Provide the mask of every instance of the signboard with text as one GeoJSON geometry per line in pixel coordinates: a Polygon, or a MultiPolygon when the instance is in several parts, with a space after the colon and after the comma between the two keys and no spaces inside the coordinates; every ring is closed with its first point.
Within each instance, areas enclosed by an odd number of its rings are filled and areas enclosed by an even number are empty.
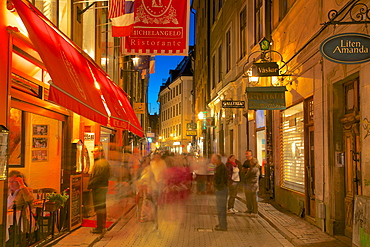
{"type": "Polygon", "coordinates": [[[70,178],[70,212],[70,230],[74,229],[78,227],[82,224],[82,176],[80,175],[71,175],[70,178]]]}
{"type": "Polygon", "coordinates": [[[235,101],[229,100],[231,101],[223,100],[222,103],[222,108],[245,108],[245,101],[235,101]]]}
{"type": "Polygon", "coordinates": [[[357,33],[345,33],[332,36],[323,41],[320,47],[320,51],[325,58],[333,62],[345,64],[357,64],[366,62],[370,61],[370,36],[365,34],[357,33]]]}
{"type": "Polygon", "coordinates": [[[186,130],[186,136],[196,136],[197,134],[197,130],[186,130]]]}
{"type": "Polygon", "coordinates": [[[279,67],[277,63],[275,62],[266,62],[262,63],[254,63],[253,74],[254,76],[263,77],[275,76],[279,76],[279,67]]]}
{"type": "Polygon", "coordinates": [[[188,42],[190,7],[189,0],[176,1],[168,0],[155,1],[149,0],[135,0],[135,23],[133,31],[131,35],[124,38],[123,53],[128,54],[142,55],[146,54],[151,55],[177,55],[188,56],[188,42]]]}
{"type": "Polygon", "coordinates": [[[187,125],[186,125],[188,130],[192,130],[197,129],[197,123],[187,123],[187,125]]]}
{"type": "Polygon", "coordinates": [[[286,109],[285,98],[285,91],[287,91],[285,86],[278,87],[247,87],[248,109],[251,110],[282,110],[286,109]]]}

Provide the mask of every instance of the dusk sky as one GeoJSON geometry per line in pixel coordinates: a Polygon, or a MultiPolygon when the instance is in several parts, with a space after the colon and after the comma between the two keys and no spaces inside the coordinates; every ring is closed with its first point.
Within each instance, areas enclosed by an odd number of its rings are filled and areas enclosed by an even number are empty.
{"type": "MultiPolygon", "coordinates": [[[[155,56],[155,73],[150,75],[148,93],[148,109],[150,114],[159,113],[158,95],[160,86],[168,79],[169,75],[169,70],[177,68],[176,67],[183,58],[183,56],[155,56]]],[[[194,45],[194,15],[192,12],[190,16],[189,39],[189,45],[194,45]]]]}

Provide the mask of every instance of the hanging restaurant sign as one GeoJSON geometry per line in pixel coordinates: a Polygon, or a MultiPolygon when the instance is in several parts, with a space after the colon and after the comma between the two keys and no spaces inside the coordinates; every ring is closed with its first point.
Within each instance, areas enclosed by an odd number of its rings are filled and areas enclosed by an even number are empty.
{"type": "Polygon", "coordinates": [[[248,100],[248,110],[281,110],[286,109],[285,98],[285,91],[287,91],[285,86],[281,86],[277,87],[247,87],[246,91],[248,100]]]}
{"type": "Polygon", "coordinates": [[[275,76],[279,76],[279,67],[277,63],[275,62],[263,62],[261,63],[254,63],[254,68],[252,68],[253,72],[251,73],[255,76],[262,77],[275,76]]]}
{"type": "Polygon", "coordinates": [[[222,108],[245,108],[245,101],[231,101],[233,100],[228,101],[224,100],[223,102],[222,100],[222,108]]]}
{"type": "Polygon", "coordinates": [[[321,45],[320,50],[323,56],[327,59],[333,62],[345,64],[357,64],[366,62],[370,61],[370,50],[369,52],[370,44],[370,36],[365,34],[357,33],[344,33],[342,34],[334,35],[323,41],[321,45]]]}

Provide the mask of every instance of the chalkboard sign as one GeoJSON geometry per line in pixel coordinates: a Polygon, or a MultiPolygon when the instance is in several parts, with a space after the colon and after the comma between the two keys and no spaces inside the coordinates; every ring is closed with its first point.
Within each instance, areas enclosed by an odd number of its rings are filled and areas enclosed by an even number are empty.
{"type": "Polygon", "coordinates": [[[70,230],[72,230],[77,227],[79,227],[82,223],[82,176],[80,175],[72,175],[70,178],[70,187],[71,185],[70,194],[70,230]]]}

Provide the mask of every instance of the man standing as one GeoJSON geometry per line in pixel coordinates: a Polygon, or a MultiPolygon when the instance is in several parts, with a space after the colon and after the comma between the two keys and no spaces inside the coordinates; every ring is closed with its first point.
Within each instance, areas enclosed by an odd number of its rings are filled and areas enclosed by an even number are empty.
{"type": "MultiPolygon", "coordinates": [[[[248,197],[249,193],[247,191],[247,187],[245,178],[252,165],[254,166],[252,160],[254,160],[252,151],[251,150],[247,150],[245,153],[246,160],[245,161],[242,166],[242,174],[243,178],[242,181],[244,181],[244,187],[245,197],[247,202],[247,206],[249,204],[248,200],[249,196],[248,197]]],[[[247,209],[245,212],[246,213],[251,213],[251,210],[253,209],[248,208],[247,209]]],[[[255,159],[256,160],[254,163],[259,162],[255,159]]]]}
{"type": "Polygon", "coordinates": [[[108,182],[110,175],[110,166],[108,162],[104,157],[103,148],[98,146],[93,149],[94,160],[94,164],[88,185],[88,189],[92,189],[92,193],[95,213],[97,218],[97,227],[90,232],[98,234],[102,233],[105,228],[106,222],[106,215],[107,217],[106,208],[106,195],[108,191],[108,182]]]}
{"type": "Polygon", "coordinates": [[[216,205],[218,216],[218,223],[219,223],[215,228],[216,231],[227,231],[227,224],[226,213],[228,193],[228,172],[225,165],[221,162],[221,155],[217,154],[213,154],[211,160],[212,163],[216,166],[214,174],[214,186],[216,198],[216,205]]]}

